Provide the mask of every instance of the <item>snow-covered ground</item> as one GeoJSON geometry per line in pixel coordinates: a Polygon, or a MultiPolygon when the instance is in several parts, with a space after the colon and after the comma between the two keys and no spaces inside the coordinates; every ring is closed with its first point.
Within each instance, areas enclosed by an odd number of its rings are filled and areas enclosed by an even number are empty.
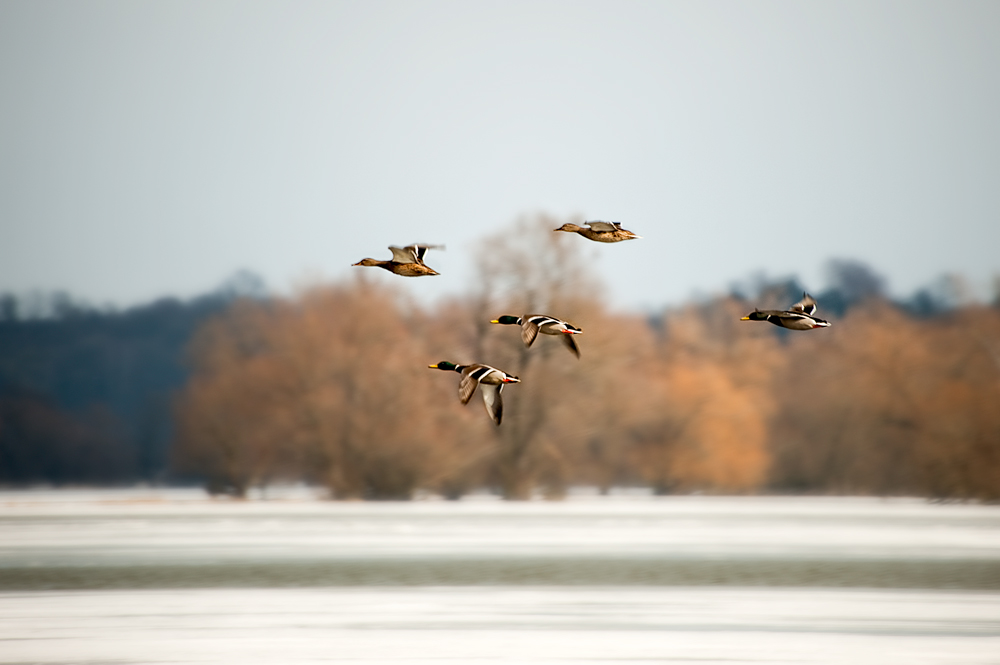
{"type": "Polygon", "coordinates": [[[916,665],[951,663],[963,665],[996,664],[1000,655],[1000,597],[996,593],[793,589],[699,588],[436,587],[356,588],[46,592],[0,595],[0,663],[224,663],[236,665],[319,663],[384,664],[471,663],[626,663],[883,664],[916,665]]]}
{"type": "Polygon", "coordinates": [[[160,490],[0,492],[0,566],[117,563],[170,563],[204,561],[316,560],[427,557],[593,556],[704,559],[754,558],[975,559],[1000,560],[1000,507],[971,504],[934,504],[918,499],[746,497],[655,497],[631,494],[606,497],[580,494],[562,502],[504,502],[488,496],[474,496],[458,502],[436,500],[374,503],[320,501],[306,489],[289,490],[268,501],[210,500],[199,490],[160,490]]]}
{"type": "Polygon", "coordinates": [[[198,490],[0,491],[0,663],[638,663],[999,663],[1000,654],[1000,506],[931,504],[913,499],[742,497],[654,497],[633,493],[601,497],[580,493],[562,502],[507,503],[478,495],[456,503],[432,499],[401,503],[342,503],[319,501],[307,487],[269,491],[268,500],[211,500],[198,490]]]}

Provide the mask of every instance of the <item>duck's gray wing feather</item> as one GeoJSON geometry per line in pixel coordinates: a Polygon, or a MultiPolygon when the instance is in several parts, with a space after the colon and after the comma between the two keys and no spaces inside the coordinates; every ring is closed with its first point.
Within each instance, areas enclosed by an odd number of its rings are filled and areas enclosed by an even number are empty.
{"type": "Polygon", "coordinates": [[[485,407],[488,413],[496,425],[500,425],[503,413],[503,405],[501,395],[503,384],[495,385],[483,385],[482,392],[485,407]]]}
{"type": "Polygon", "coordinates": [[[572,334],[562,334],[563,342],[578,359],[580,358],[580,352],[572,334]]]}
{"type": "Polygon", "coordinates": [[[817,303],[809,294],[803,294],[804,296],[802,300],[791,306],[790,311],[797,312],[801,312],[807,315],[811,315],[817,310],[817,303]]]}
{"type": "Polygon", "coordinates": [[[412,251],[417,263],[424,264],[424,257],[429,249],[444,249],[444,245],[421,244],[414,243],[402,249],[412,251]]]}
{"type": "Polygon", "coordinates": [[[536,322],[532,321],[526,317],[522,319],[521,334],[522,340],[526,347],[530,347],[539,333],[539,326],[536,322]]]}
{"type": "Polygon", "coordinates": [[[419,263],[419,261],[411,246],[403,248],[393,246],[388,246],[393,255],[392,261],[398,263],[419,263]]]}
{"type": "Polygon", "coordinates": [[[464,374],[459,386],[459,396],[462,404],[467,404],[476,390],[480,382],[469,374],[464,374]]]}
{"type": "Polygon", "coordinates": [[[607,231],[613,231],[620,226],[613,223],[606,222],[602,221],[592,221],[588,222],[584,222],[593,230],[602,232],[607,231]]]}

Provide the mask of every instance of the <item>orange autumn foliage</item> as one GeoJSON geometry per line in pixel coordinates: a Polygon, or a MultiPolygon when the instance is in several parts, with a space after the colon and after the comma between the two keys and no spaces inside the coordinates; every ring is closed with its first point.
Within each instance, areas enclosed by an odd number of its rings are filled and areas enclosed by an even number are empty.
{"type": "Polygon", "coordinates": [[[611,311],[589,269],[593,248],[553,231],[560,219],[521,219],[514,232],[485,240],[480,257],[481,274],[470,294],[421,309],[402,295],[406,285],[391,275],[366,275],[345,284],[315,285],[290,298],[240,302],[202,328],[190,348],[193,376],[177,403],[176,466],[201,475],[214,490],[243,494],[250,487],[284,479],[323,484],[335,498],[404,499],[421,490],[456,498],[476,488],[492,488],[507,498],[561,497],[571,485],[646,485],[658,492],[779,492],[913,494],[950,499],[1000,500],[1000,310],[966,306],[945,317],[919,319],[878,298],[855,307],[826,330],[793,333],[739,320],[751,304],[730,297],[647,317],[611,311]],[[459,376],[426,368],[442,359],[458,363],[484,362],[519,376],[522,381],[504,390],[504,423],[498,428],[485,416],[479,396],[463,407],[456,396],[459,376]],[[542,335],[526,350],[516,327],[489,324],[499,315],[550,314],[582,326],[579,361],[555,338],[542,335]]]}

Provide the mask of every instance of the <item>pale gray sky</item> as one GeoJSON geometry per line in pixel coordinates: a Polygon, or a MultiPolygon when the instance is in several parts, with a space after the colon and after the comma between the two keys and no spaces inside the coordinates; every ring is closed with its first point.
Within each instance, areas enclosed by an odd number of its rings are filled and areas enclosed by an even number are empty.
{"type": "Polygon", "coordinates": [[[408,281],[405,288],[433,295],[463,291],[471,274],[470,249],[480,238],[533,211],[619,221],[645,239],[597,248],[610,295],[624,307],[655,307],[723,289],[757,271],[798,276],[813,291],[824,286],[822,263],[829,257],[861,258],[887,277],[893,293],[904,294],[946,272],[961,272],[984,289],[1000,260],[1000,2],[580,2],[225,2],[56,2],[4,0],[0,13],[0,291],[62,288],[96,303],[130,304],[166,294],[191,295],[209,289],[241,267],[260,273],[272,288],[283,289],[311,274],[341,279],[361,257],[388,258],[387,245],[417,241],[447,243],[448,250],[428,260],[444,276],[408,281]]]}

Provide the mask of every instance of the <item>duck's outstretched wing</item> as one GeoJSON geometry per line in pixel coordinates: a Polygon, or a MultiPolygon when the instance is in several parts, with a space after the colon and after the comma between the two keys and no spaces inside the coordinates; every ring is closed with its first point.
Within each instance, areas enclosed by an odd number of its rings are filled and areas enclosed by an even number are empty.
{"type": "Polygon", "coordinates": [[[601,221],[590,221],[584,223],[593,230],[600,232],[613,231],[620,227],[620,223],[612,223],[601,221]]]}
{"type": "Polygon", "coordinates": [[[478,379],[473,377],[471,373],[463,374],[463,376],[459,386],[459,397],[462,404],[467,404],[476,390],[479,384],[478,379]]]}
{"type": "Polygon", "coordinates": [[[574,338],[574,334],[563,334],[562,337],[564,343],[575,356],[579,359],[580,357],[580,352],[574,338]]]}
{"type": "Polygon", "coordinates": [[[421,263],[413,250],[412,246],[402,248],[394,246],[388,246],[393,255],[392,261],[396,263],[421,263]]]}
{"type": "Polygon", "coordinates": [[[487,412],[498,427],[501,423],[503,412],[503,405],[501,396],[503,384],[495,385],[483,385],[482,392],[485,407],[487,412]]]}
{"type": "Polygon", "coordinates": [[[802,300],[792,305],[789,311],[796,312],[800,312],[810,316],[817,310],[817,302],[808,294],[804,292],[802,300]]]}
{"type": "Polygon", "coordinates": [[[424,264],[424,257],[428,249],[445,249],[444,245],[421,244],[415,243],[402,248],[411,252],[412,252],[416,263],[424,264]]]}
{"type": "Polygon", "coordinates": [[[522,340],[526,347],[530,347],[539,333],[539,323],[536,321],[528,317],[524,317],[521,326],[521,334],[522,340]]]}

